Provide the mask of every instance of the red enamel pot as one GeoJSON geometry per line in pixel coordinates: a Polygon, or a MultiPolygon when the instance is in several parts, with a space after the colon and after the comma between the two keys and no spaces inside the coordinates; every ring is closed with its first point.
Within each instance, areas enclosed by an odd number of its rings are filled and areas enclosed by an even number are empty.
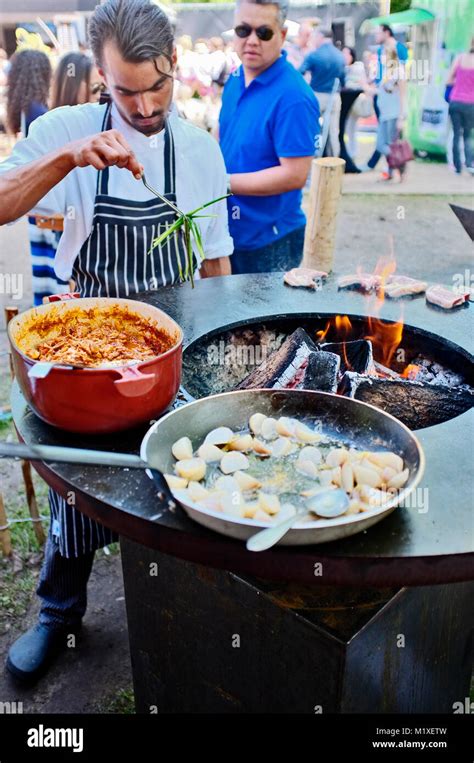
{"type": "Polygon", "coordinates": [[[82,298],[42,305],[22,313],[11,320],[8,326],[8,332],[16,378],[29,405],[40,418],[49,424],[68,431],[82,433],[109,433],[124,430],[142,424],[148,424],[166,410],[175,399],[181,381],[183,333],[179,325],[162,310],[136,300],[103,298],[82,298]],[[54,317],[68,310],[97,308],[108,309],[117,305],[148,319],[156,326],[167,331],[173,341],[172,346],[164,353],[142,362],[87,368],[75,368],[70,366],[55,364],[43,379],[35,377],[35,366],[41,364],[26,355],[19,347],[16,340],[23,335],[26,327],[32,324],[36,316],[55,310],[54,317]]]}

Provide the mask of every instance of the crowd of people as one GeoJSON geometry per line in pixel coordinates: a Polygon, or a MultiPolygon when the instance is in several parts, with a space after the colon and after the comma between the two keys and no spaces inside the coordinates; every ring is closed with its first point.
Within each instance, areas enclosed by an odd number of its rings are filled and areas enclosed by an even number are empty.
{"type": "MultiPolygon", "coordinates": [[[[0,226],[29,215],[36,300],[51,290],[62,291],[70,278],[80,296],[122,297],[179,283],[190,248],[175,213],[215,205],[199,216],[200,244],[191,254],[196,278],[290,269],[301,262],[305,224],[301,198],[314,154],[325,149],[336,156],[339,148],[337,128],[343,93],[349,93],[362,113],[373,106],[378,114],[377,151],[368,163],[371,168],[390,151],[391,140],[404,123],[406,102],[400,67],[406,56],[406,47],[396,42],[390,27],[379,28],[376,75],[350,48],[337,49],[331,32],[313,19],[302,25],[297,39],[287,43],[287,0],[236,0],[232,49],[218,39],[193,43],[184,37],[175,44],[172,27],[163,9],[149,0],[105,0],[91,15],[88,31],[91,52],[67,53],[53,68],[45,52],[21,50],[8,62],[6,124],[10,133],[23,137],[0,165],[0,194],[10,202],[0,208],[0,226]],[[192,101],[221,105],[211,118],[189,111],[192,101]]],[[[112,531],[85,517],[53,490],[50,494],[51,523],[38,590],[41,603],[38,623],[11,646],[6,667],[22,681],[35,681],[64,644],[66,635],[79,629],[87,604],[86,588],[96,550],[118,539],[112,531]]],[[[466,131],[470,112],[465,103],[473,73],[472,53],[457,60],[451,76],[454,83],[451,110],[456,135],[466,131]]]]}
{"type": "MultiPolygon", "coordinates": [[[[406,70],[409,53],[406,45],[396,40],[392,29],[387,24],[377,28],[374,47],[364,51],[359,60],[355,48],[334,44],[331,30],[323,28],[318,17],[302,19],[296,36],[285,39],[283,47],[289,61],[308,81],[317,98],[321,117],[327,114],[328,132],[325,153],[338,156],[340,152],[341,101],[350,90],[359,94],[352,100],[343,124],[345,148],[355,162],[358,157],[357,128],[360,119],[369,119],[375,115],[378,125],[376,147],[370,158],[356,169],[366,172],[376,168],[382,156],[388,157],[391,143],[406,125],[407,111],[406,70]]],[[[73,105],[98,98],[103,85],[88,49],[81,44],[82,53],[70,53],[60,57],[53,48],[48,55],[41,51],[21,51],[8,61],[5,50],[0,49],[0,128],[9,135],[26,135],[29,122],[48,109],[63,105],[73,105]],[[21,71],[25,72],[31,67],[32,77],[20,82],[21,71]],[[71,76],[71,69],[77,70],[77,75],[71,76]],[[50,84],[54,70],[54,83],[50,84]]],[[[233,40],[219,36],[194,40],[184,34],[176,40],[177,58],[173,99],[179,115],[213,134],[217,133],[224,84],[241,64],[233,40]]],[[[451,165],[458,174],[462,171],[463,159],[467,170],[472,171],[473,160],[472,132],[474,128],[472,75],[474,51],[474,42],[472,49],[454,60],[446,85],[450,98],[449,113],[452,129],[447,153],[451,165]]],[[[393,179],[393,172],[388,165],[379,178],[384,181],[393,179]]],[[[404,167],[399,174],[402,181],[404,167]]]]}

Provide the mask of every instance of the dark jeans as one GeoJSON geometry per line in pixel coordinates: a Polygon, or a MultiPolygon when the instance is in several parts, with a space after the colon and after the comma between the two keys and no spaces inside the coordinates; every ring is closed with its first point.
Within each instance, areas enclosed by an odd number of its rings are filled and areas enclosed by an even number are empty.
{"type": "MultiPolygon", "coordinates": [[[[376,149],[368,161],[367,164],[371,169],[375,168],[382,155],[380,151],[376,149]]],[[[374,96],[373,103],[374,101],[374,109],[377,119],[379,119],[380,113],[377,100],[377,96],[374,96]]]]}
{"type": "Polygon", "coordinates": [[[305,225],[272,243],[264,247],[253,250],[235,250],[231,258],[232,273],[236,274],[286,271],[301,264],[303,252],[305,225]]]}
{"type": "Polygon", "coordinates": [[[453,129],[453,161],[456,171],[461,172],[462,166],[460,152],[460,137],[463,136],[464,147],[466,166],[470,168],[474,166],[474,159],[471,141],[472,137],[472,131],[474,128],[474,104],[468,104],[456,101],[451,101],[449,107],[449,113],[452,121],[453,129]]]}
{"type": "Polygon", "coordinates": [[[95,551],[78,557],[67,558],[60,555],[57,545],[49,534],[46,544],[44,560],[40,576],[40,580],[36,593],[42,600],[39,618],[40,623],[52,627],[73,627],[79,624],[86,610],[87,604],[87,584],[92,567],[95,551]]]}

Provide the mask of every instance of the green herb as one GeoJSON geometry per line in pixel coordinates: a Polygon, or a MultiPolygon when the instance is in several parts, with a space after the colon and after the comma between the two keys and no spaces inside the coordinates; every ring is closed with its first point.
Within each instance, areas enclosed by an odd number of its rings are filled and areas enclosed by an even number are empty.
{"type": "Polygon", "coordinates": [[[177,220],[171,224],[157,237],[152,242],[149,253],[176,232],[182,229],[186,252],[186,265],[183,273],[182,265],[178,255],[178,272],[181,281],[190,280],[194,288],[193,265],[193,240],[200,257],[204,261],[205,255],[201,233],[197,219],[209,217],[216,217],[216,215],[205,215],[199,214],[204,209],[229,197],[231,194],[220,197],[205,204],[188,213],[181,212],[175,205],[151,187],[147,183],[143,174],[142,178],[144,185],[153,193],[166,203],[179,215],[177,220]]]}

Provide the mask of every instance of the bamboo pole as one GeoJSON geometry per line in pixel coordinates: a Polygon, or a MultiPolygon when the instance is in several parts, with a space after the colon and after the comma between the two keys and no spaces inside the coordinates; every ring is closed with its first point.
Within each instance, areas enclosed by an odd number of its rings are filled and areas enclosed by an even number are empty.
{"type": "Polygon", "coordinates": [[[343,179],[345,164],[345,160],[335,157],[325,157],[313,159],[309,202],[309,207],[306,226],[302,266],[329,272],[333,269],[334,256],[336,220],[343,179]]]}
{"type": "Polygon", "coordinates": [[[0,539],[0,547],[4,556],[11,556],[12,550],[11,540],[11,536],[10,531],[8,527],[8,522],[4,505],[2,494],[0,492],[0,529],[0,539]]]}
{"type": "MultiPolygon", "coordinates": [[[[26,497],[30,515],[34,521],[33,526],[36,537],[40,545],[44,544],[45,540],[45,532],[40,517],[32,478],[31,465],[29,461],[22,461],[21,466],[26,493],[26,497]]],[[[9,322],[14,316],[18,314],[18,307],[5,307],[5,316],[7,327],[9,322]]],[[[14,371],[11,353],[10,355],[10,369],[12,379],[14,379],[14,371]]],[[[0,526],[7,523],[0,520],[0,526]]]]}

